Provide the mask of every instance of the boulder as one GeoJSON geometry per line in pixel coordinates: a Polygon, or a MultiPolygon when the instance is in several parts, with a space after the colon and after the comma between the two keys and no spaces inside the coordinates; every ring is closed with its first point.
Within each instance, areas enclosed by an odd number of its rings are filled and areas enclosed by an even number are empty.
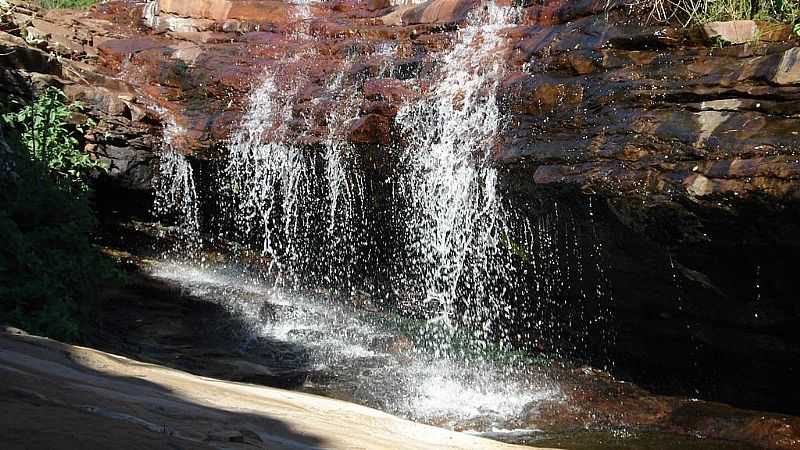
{"type": "Polygon", "coordinates": [[[353,121],[349,128],[348,135],[348,139],[353,142],[360,143],[388,145],[391,141],[390,132],[391,134],[391,127],[389,119],[383,115],[373,114],[368,114],[353,121]]]}
{"type": "Polygon", "coordinates": [[[158,0],[158,4],[160,13],[174,14],[178,16],[190,18],[210,19],[219,22],[226,20],[233,6],[234,1],[228,0],[158,0]]]}
{"type": "Polygon", "coordinates": [[[703,25],[703,31],[706,38],[712,41],[717,39],[728,44],[739,44],[754,43],[760,41],[764,41],[777,42],[790,40],[793,33],[791,27],[782,23],[759,22],[752,20],[735,20],[737,21],[715,22],[711,22],[703,25]]]}
{"type": "Polygon", "coordinates": [[[758,40],[759,28],[755,21],[751,20],[738,20],[740,21],[716,22],[708,23],[703,26],[703,30],[708,39],[719,39],[724,42],[731,44],[739,44],[750,43],[758,40]]]}
{"type": "Polygon", "coordinates": [[[772,78],[772,80],[775,84],[782,85],[800,85],[800,47],[795,47],[783,53],[779,63],[775,70],[775,74],[772,78]]]}
{"type": "Polygon", "coordinates": [[[468,13],[477,6],[476,0],[431,0],[415,5],[403,5],[393,12],[381,18],[382,22],[387,25],[443,24],[458,22],[464,21],[467,17],[468,13]]]}
{"type": "Polygon", "coordinates": [[[254,23],[286,23],[290,18],[294,10],[293,6],[281,1],[267,0],[159,0],[160,13],[174,15],[179,17],[195,19],[206,19],[216,23],[221,23],[231,20],[254,23]]]}

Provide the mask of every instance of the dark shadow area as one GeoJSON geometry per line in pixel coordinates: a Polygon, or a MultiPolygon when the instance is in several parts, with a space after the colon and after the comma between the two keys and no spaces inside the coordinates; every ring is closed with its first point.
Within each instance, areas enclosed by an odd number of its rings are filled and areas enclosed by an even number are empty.
{"type": "Polygon", "coordinates": [[[509,180],[513,198],[524,199],[528,217],[554,216],[554,204],[559,214],[551,233],[574,234],[573,240],[557,247],[552,258],[572,262],[561,269],[558,302],[533,298],[535,313],[550,325],[540,331],[543,340],[569,357],[586,360],[596,367],[607,366],[616,376],[658,393],[723,402],[744,408],[793,414],[800,412],[800,398],[795,387],[800,357],[800,313],[796,300],[799,279],[790,272],[800,255],[797,206],[771,207],[756,201],[732,201],[725,207],[713,208],[667,201],[646,207],[634,199],[593,197],[574,188],[540,188],[512,173],[509,180]],[[609,289],[596,295],[603,281],[609,289]],[[576,277],[576,267],[582,268],[582,276],[576,277]]]}
{"type": "MultiPolygon", "coordinates": [[[[125,285],[108,287],[101,294],[104,298],[100,324],[86,343],[94,348],[186,371],[194,374],[227,380],[245,382],[290,389],[302,386],[311,370],[307,349],[297,343],[280,341],[264,336],[254,337],[241,315],[215,298],[197,298],[179,285],[149,275],[131,262],[125,285]]],[[[259,312],[264,323],[269,320],[269,304],[265,302],[259,312]]]]}
{"type": "Polygon", "coordinates": [[[94,183],[93,206],[104,226],[113,224],[120,220],[131,220],[152,221],[151,211],[154,199],[152,191],[140,190],[120,186],[120,183],[108,176],[100,176],[94,183]]]}

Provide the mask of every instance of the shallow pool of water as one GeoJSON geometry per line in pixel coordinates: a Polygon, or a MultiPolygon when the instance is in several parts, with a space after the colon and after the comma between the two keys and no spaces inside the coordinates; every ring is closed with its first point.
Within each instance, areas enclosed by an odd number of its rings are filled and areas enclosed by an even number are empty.
{"type": "Polygon", "coordinates": [[[311,369],[302,390],[365,404],[410,419],[453,427],[478,426],[482,429],[512,427],[541,400],[560,398],[558,384],[539,373],[476,359],[460,360],[440,352],[418,348],[411,339],[397,332],[393,321],[382,321],[377,313],[371,316],[323,292],[297,293],[273,287],[253,276],[249,276],[234,268],[199,266],[187,263],[166,262],[156,264],[151,271],[154,277],[181,285],[191,295],[208,301],[222,303],[242,321],[241,344],[246,351],[251,346],[255,352],[261,338],[298,344],[288,349],[303,348],[303,354],[283,355],[283,359],[294,360],[305,364],[311,369]]]}
{"type": "Polygon", "coordinates": [[[257,275],[234,265],[162,261],[151,264],[150,276],[179,288],[191,297],[223,306],[234,320],[225,326],[242,355],[257,355],[260,364],[266,360],[270,368],[300,373],[298,390],[366,405],[409,419],[518,444],[573,449],[752,449],[739,443],[709,440],[698,435],[665,433],[645,424],[661,413],[658,405],[689,400],[657,398],[631,384],[616,381],[607,374],[588,368],[569,366],[556,360],[476,356],[459,350],[453,345],[437,346],[425,345],[417,334],[408,331],[426,324],[393,315],[367,306],[370,302],[361,293],[348,297],[321,290],[297,292],[272,286],[257,275]],[[633,404],[632,418],[625,418],[633,404]]]}

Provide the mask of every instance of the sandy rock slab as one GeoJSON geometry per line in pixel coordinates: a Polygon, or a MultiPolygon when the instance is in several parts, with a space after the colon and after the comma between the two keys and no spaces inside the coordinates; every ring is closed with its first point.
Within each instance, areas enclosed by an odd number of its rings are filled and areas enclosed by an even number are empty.
{"type": "Polygon", "coordinates": [[[155,448],[207,449],[212,448],[243,449],[258,448],[281,449],[503,449],[522,448],[403,420],[369,408],[317,396],[206,378],[81,347],[71,346],[43,338],[5,331],[0,333],[0,398],[4,411],[0,418],[4,449],[50,448],[112,448],[116,449],[155,448]]]}

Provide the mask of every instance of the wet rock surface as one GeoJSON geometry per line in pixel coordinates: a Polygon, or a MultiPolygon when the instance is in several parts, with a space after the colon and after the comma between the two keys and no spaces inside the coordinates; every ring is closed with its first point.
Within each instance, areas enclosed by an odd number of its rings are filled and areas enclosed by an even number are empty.
{"type": "MultiPolygon", "coordinates": [[[[800,112],[800,64],[797,57],[800,41],[777,28],[755,23],[709,24],[703,31],[636,25],[635,12],[593,1],[575,3],[552,1],[548,6],[525,7],[520,25],[506,30],[509,72],[499,94],[509,119],[496,158],[505,164],[528,164],[535,184],[568,184],[632,195],[678,197],[712,203],[719,198],[765,196],[783,200],[798,200],[797,117],[800,112]],[[720,35],[734,45],[714,47],[710,42],[720,35]],[[745,28],[758,38],[741,42],[745,28]]],[[[294,57],[299,58],[284,68],[302,84],[296,110],[300,121],[305,105],[326,107],[322,95],[327,77],[345,69],[348,80],[341,89],[352,90],[362,104],[363,114],[350,137],[355,141],[387,145],[395,107],[425,92],[425,66],[435,64],[434,53],[450,44],[455,28],[478,3],[444,0],[400,7],[388,5],[373,11],[369,3],[354,3],[346,9],[339,3],[294,3],[255,1],[152,2],[144,6],[118,1],[100,5],[86,12],[40,10],[16,1],[5,19],[4,40],[11,50],[4,66],[53,76],[70,87],[70,95],[91,105],[94,113],[129,121],[128,126],[160,120],[151,108],[160,107],[172,113],[183,130],[180,151],[210,158],[229,134],[253,84],[265,70],[294,57]],[[209,22],[207,29],[195,31],[163,31],[144,20],[167,16],[209,22]],[[389,26],[371,18],[400,13],[403,20],[389,26]],[[230,20],[249,25],[253,29],[228,31],[230,20]],[[61,56],[56,63],[38,49],[61,56]],[[419,69],[407,74],[401,67],[412,65],[419,69]]],[[[297,127],[296,136],[313,144],[320,122],[297,127]]],[[[131,148],[139,155],[149,142],[131,148]]],[[[99,150],[111,143],[97,142],[99,150]]],[[[108,129],[120,130],[119,122],[108,129]]]]}
{"type": "MultiPolygon", "coordinates": [[[[503,163],[528,165],[534,184],[574,184],[585,189],[606,190],[618,195],[659,196],[711,203],[720,198],[766,196],[787,201],[798,200],[797,117],[800,112],[800,64],[797,57],[799,41],[787,33],[760,33],[757,23],[710,24],[702,31],[636,25],[629,11],[596,2],[554,3],[526,8],[520,25],[507,31],[509,72],[500,93],[510,124],[502,137],[497,159],[503,163]],[[738,45],[715,47],[709,42],[719,35],[738,45]],[[760,38],[739,42],[745,28],[760,38]]],[[[148,119],[159,121],[151,108],[160,107],[172,113],[183,128],[181,151],[208,158],[229,134],[249,90],[265,69],[298,55],[299,60],[285,68],[300,75],[297,115],[303,115],[302,105],[325,104],[319,95],[327,77],[344,69],[349,80],[341,89],[351,90],[362,100],[364,113],[352,127],[351,140],[387,145],[394,109],[425,90],[425,73],[399,73],[398,66],[435,64],[432,55],[449,44],[456,26],[477,3],[439,0],[422,4],[373,10],[364,2],[343,9],[338,3],[297,4],[269,1],[154,2],[144,7],[117,1],[101,5],[88,12],[40,11],[18,2],[4,18],[8,30],[27,40],[23,44],[13,33],[3,33],[11,49],[32,54],[24,60],[13,56],[6,66],[54,76],[69,85],[71,96],[93,106],[93,111],[142,128],[127,135],[119,122],[108,126],[127,141],[144,131],[148,119]],[[210,22],[206,31],[165,31],[147,26],[143,19],[164,16],[210,22]],[[390,26],[365,17],[398,14],[404,19],[390,26]],[[251,25],[252,30],[225,31],[232,20],[251,25]],[[62,63],[51,62],[45,53],[36,53],[36,46],[63,57],[62,63]],[[347,68],[346,58],[359,60],[347,68]]],[[[316,127],[327,126],[321,122],[297,128],[297,136],[313,144],[316,127]]],[[[128,145],[138,157],[153,142],[128,145]]],[[[112,140],[96,143],[98,149],[115,148],[112,140]]]]}
{"type": "Polygon", "coordinates": [[[212,377],[282,388],[297,388],[304,383],[310,372],[304,349],[290,344],[262,339],[245,345],[246,339],[241,337],[241,324],[224,305],[205,302],[181,291],[185,288],[139,274],[133,274],[124,290],[105,292],[113,301],[113,314],[107,314],[103,327],[114,333],[97,335],[92,345],[132,356],[140,360],[168,365],[175,368],[212,377]]]}

